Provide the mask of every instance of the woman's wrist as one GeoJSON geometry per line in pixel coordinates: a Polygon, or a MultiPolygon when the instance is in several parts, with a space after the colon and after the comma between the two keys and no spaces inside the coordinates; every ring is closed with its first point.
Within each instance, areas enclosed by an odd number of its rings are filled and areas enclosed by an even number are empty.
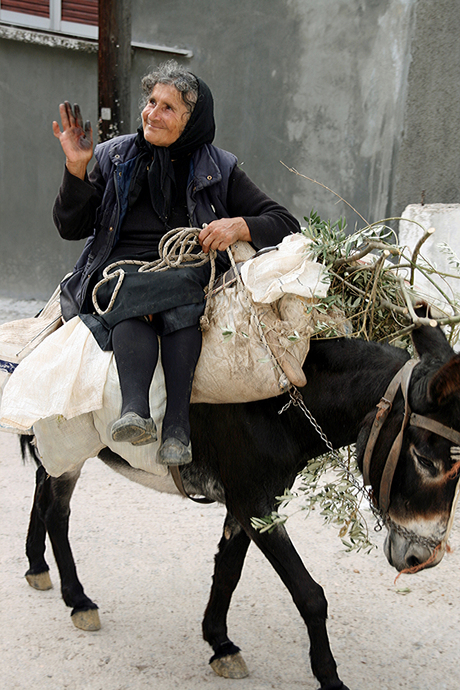
{"type": "Polygon", "coordinates": [[[239,239],[241,240],[251,242],[251,234],[248,225],[246,221],[243,217],[239,217],[235,220],[238,220],[238,229],[239,239]]]}
{"type": "Polygon", "coordinates": [[[87,163],[85,162],[73,162],[66,159],[66,167],[69,172],[70,173],[75,176],[84,181],[86,175],[87,163]]]}

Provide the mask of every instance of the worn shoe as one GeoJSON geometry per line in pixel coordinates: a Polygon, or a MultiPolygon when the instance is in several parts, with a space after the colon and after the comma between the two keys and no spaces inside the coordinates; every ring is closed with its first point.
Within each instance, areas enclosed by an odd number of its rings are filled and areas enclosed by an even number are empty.
{"type": "Polygon", "coordinates": [[[174,466],[187,464],[192,461],[191,442],[186,445],[179,440],[173,437],[165,439],[157,452],[156,459],[157,463],[168,466],[174,466]]]}
{"type": "Polygon", "coordinates": [[[145,445],[157,441],[157,431],[155,423],[152,418],[143,418],[134,412],[129,412],[113,423],[111,430],[112,439],[117,442],[129,442],[135,446],[145,445]]]}

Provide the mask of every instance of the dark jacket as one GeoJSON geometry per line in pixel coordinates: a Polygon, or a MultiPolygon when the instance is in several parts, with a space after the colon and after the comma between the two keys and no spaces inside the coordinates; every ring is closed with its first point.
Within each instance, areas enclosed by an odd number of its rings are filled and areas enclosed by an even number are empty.
{"type": "MultiPolygon", "coordinates": [[[[118,239],[119,231],[127,210],[129,187],[139,151],[135,144],[136,134],[121,136],[97,146],[94,153],[98,164],[85,181],[79,180],[66,171],[53,211],[54,220],[62,237],[66,239],[88,239],[72,274],[61,285],[61,306],[63,315],[66,320],[87,309],[85,302],[89,283],[93,274],[108,258],[118,239]]],[[[226,217],[243,216],[248,224],[253,242],[257,248],[279,243],[285,235],[299,230],[299,224],[287,211],[261,192],[238,167],[235,155],[207,143],[192,155],[189,180],[186,192],[188,213],[193,226],[199,227],[216,219],[226,217]]]]}

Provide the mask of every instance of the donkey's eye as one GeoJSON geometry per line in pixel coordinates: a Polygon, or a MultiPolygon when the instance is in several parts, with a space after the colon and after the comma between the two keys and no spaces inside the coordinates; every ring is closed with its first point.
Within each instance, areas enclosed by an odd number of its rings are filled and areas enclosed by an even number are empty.
{"type": "Polygon", "coordinates": [[[418,453],[414,452],[414,454],[419,464],[426,469],[428,469],[431,473],[435,473],[436,471],[436,467],[435,465],[432,461],[425,457],[418,454],[418,453]]]}

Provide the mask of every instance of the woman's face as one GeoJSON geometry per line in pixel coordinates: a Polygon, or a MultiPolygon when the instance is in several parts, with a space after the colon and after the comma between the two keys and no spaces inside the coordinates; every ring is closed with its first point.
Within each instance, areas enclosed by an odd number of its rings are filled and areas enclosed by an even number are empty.
{"type": "Polygon", "coordinates": [[[190,115],[180,93],[174,86],[163,84],[156,84],[153,89],[148,102],[142,112],[142,121],[145,140],[154,145],[167,147],[175,142],[183,131],[186,125],[190,115]]]}

